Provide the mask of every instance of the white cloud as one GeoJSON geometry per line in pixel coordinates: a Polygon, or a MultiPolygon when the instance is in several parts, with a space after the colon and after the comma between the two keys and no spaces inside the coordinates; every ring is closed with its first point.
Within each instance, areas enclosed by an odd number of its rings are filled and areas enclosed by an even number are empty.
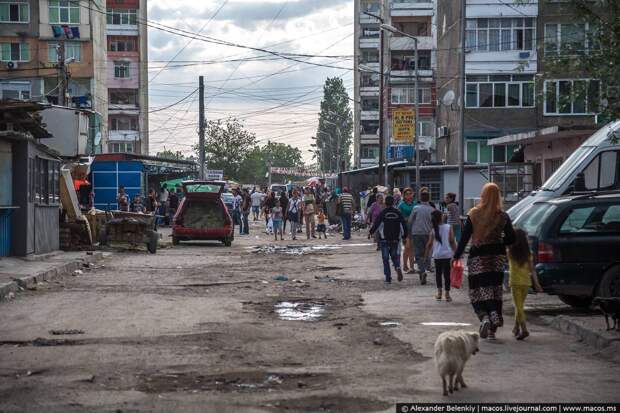
{"type": "MultiPolygon", "coordinates": [[[[311,137],[315,134],[322,95],[322,85],[327,77],[342,76],[352,96],[353,73],[349,70],[325,68],[284,60],[229,62],[221,61],[260,56],[264,53],[194,40],[187,44],[191,39],[149,28],[149,40],[150,80],[176,54],[187,45],[177,58],[149,84],[150,110],[170,105],[196,89],[199,75],[206,76],[207,120],[229,116],[241,118],[248,129],[256,133],[260,141],[274,140],[299,147],[309,163],[311,137]]],[[[353,54],[353,0],[244,1],[228,1],[215,19],[208,23],[201,34],[239,44],[292,53],[349,56],[353,54]]],[[[196,93],[192,98],[168,110],[150,114],[150,151],[154,153],[164,148],[189,152],[197,139],[198,102],[196,93]]],[[[221,4],[223,0],[191,1],[151,0],[149,4],[149,20],[187,31],[199,32],[221,4]]],[[[353,61],[315,58],[310,61],[352,69],[353,61]]]]}

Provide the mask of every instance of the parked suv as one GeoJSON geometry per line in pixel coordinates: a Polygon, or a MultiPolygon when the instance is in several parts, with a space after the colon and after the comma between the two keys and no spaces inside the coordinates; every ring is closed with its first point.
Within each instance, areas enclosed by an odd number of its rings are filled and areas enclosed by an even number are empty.
{"type": "Polygon", "coordinates": [[[620,190],[608,193],[597,193],[574,195],[536,202],[515,220],[514,225],[528,233],[538,276],[545,292],[556,295],[564,302],[575,307],[588,307],[594,296],[613,297],[620,297],[620,190]]]}

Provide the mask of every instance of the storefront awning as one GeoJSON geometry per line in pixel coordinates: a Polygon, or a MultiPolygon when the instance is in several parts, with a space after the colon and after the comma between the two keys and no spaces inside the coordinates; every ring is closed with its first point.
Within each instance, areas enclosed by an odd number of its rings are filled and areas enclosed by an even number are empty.
{"type": "Polygon", "coordinates": [[[562,130],[557,126],[550,127],[523,133],[513,134],[491,139],[488,141],[488,145],[494,146],[497,145],[504,145],[508,144],[519,145],[535,143],[541,143],[558,140],[558,139],[581,138],[589,136],[596,132],[596,129],[570,129],[562,130]]]}

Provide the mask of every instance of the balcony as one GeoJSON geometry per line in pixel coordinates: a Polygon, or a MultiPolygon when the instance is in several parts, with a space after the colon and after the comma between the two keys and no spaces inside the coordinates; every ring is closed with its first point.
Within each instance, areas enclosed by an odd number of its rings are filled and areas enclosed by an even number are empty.
{"type": "Polygon", "coordinates": [[[140,111],[138,105],[134,104],[116,104],[110,103],[108,107],[109,114],[120,115],[139,115],[140,111]]]}
{"type": "Polygon", "coordinates": [[[111,36],[138,36],[139,32],[138,25],[136,24],[106,24],[106,35],[111,36]]]}
{"type": "MultiPolygon", "coordinates": [[[[411,51],[415,49],[415,41],[409,37],[391,36],[390,42],[390,46],[391,50],[407,51],[411,51]]],[[[418,42],[418,50],[433,50],[433,40],[432,36],[417,36],[418,42]]]]}
{"type": "MultiPolygon", "coordinates": [[[[390,81],[409,81],[414,79],[415,75],[415,70],[391,70],[390,74],[391,78],[390,81]]],[[[419,78],[433,78],[433,70],[429,69],[419,69],[418,74],[419,78]]]]}
{"type": "Polygon", "coordinates": [[[377,166],[379,162],[379,159],[377,158],[360,158],[360,167],[364,168],[365,167],[377,166]]]}
{"type": "Polygon", "coordinates": [[[120,142],[129,142],[140,141],[140,135],[139,131],[129,130],[109,130],[109,141],[120,142]]]}
{"type": "Polygon", "coordinates": [[[360,114],[360,119],[363,120],[379,120],[379,114],[378,110],[362,110],[360,114]]]}
{"type": "Polygon", "coordinates": [[[376,86],[364,86],[360,87],[360,96],[365,97],[378,97],[379,95],[379,87],[378,85],[376,86]]]}
{"type": "Polygon", "coordinates": [[[379,139],[378,135],[374,134],[361,134],[360,137],[360,143],[364,145],[378,145],[379,143],[379,139]]]}
{"type": "MultiPolygon", "coordinates": [[[[359,16],[359,23],[362,24],[380,24],[380,21],[377,19],[367,15],[362,12],[361,12],[359,16]]],[[[378,11],[370,11],[370,13],[378,15],[381,13],[378,11]]]]}
{"type": "Polygon", "coordinates": [[[432,16],[434,13],[434,6],[432,0],[392,0],[391,4],[391,8],[390,12],[391,16],[432,16]]]}
{"type": "Polygon", "coordinates": [[[359,39],[359,47],[365,49],[378,49],[380,46],[380,40],[379,38],[371,37],[364,37],[359,39]]]}

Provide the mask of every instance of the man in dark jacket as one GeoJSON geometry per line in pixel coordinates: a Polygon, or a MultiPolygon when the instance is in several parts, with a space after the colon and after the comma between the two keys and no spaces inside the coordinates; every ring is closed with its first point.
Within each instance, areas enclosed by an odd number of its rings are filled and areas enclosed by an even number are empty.
{"type": "Polygon", "coordinates": [[[371,235],[378,231],[380,238],[380,243],[384,268],[385,282],[391,283],[390,257],[397,273],[399,282],[403,280],[403,275],[400,266],[400,240],[407,240],[407,226],[404,218],[400,210],[394,207],[394,196],[388,195],[385,200],[386,207],[382,211],[374,223],[370,230],[371,235]]]}

